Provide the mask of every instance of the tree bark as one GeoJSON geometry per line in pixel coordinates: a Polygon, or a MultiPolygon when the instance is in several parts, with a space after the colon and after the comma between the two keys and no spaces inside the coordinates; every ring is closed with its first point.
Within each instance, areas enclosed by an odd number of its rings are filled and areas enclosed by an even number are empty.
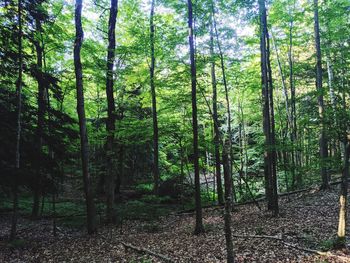
{"type": "MultiPolygon", "coordinates": [[[[285,108],[287,117],[285,129],[283,128],[281,129],[282,145],[283,149],[281,151],[281,159],[283,160],[285,177],[285,181],[287,192],[289,188],[288,185],[288,179],[287,172],[289,165],[288,153],[286,149],[286,143],[288,136],[288,132],[292,124],[289,102],[288,93],[283,72],[278,49],[277,45],[274,39],[272,31],[271,32],[272,40],[276,55],[279,72],[281,77],[282,89],[285,102],[285,108]]],[[[293,185],[295,180],[295,175],[292,169],[292,179],[293,185]]],[[[282,128],[283,126],[283,120],[281,118],[280,122],[282,128]]],[[[293,152],[292,155],[293,157],[293,152]]]]}
{"type": "Polygon", "coordinates": [[[229,263],[233,263],[234,261],[233,243],[232,236],[232,231],[231,227],[232,223],[231,215],[232,205],[232,186],[230,170],[229,161],[229,154],[227,150],[229,145],[228,141],[227,139],[224,143],[222,156],[223,162],[224,171],[225,191],[225,197],[224,220],[224,226],[225,236],[227,255],[227,262],[229,263]]]}
{"type": "Polygon", "coordinates": [[[204,229],[202,219],[201,191],[200,186],[199,161],[198,136],[198,130],[197,107],[197,102],[196,79],[196,71],[195,52],[194,48],[193,25],[193,17],[192,0],[187,0],[188,8],[188,18],[189,40],[190,57],[191,65],[191,76],[192,98],[192,114],[193,136],[193,159],[194,165],[195,187],[195,195],[196,217],[195,234],[199,234],[204,232],[204,229]]]}
{"type": "Polygon", "coordinates": [[[155,35],[154,18],[155,0],[152,0],[151,4],[150,19],[150,38],[151,54],[150,77],[150,82],[152,101],[152,108],[153,130],[153,171],[154,185],[153,189],[155,194],[158,194],[159,188],[160,179],[159,170],[159,147],[158,124],[157,111],[156,92],[154,80],[155,62],[155,35]]]}
{"type": "Polygon", "coordinates": [[[107,141],[106,145],[107,151],[106,155],[107,159],[107,173],[105,185],[106,187],[106,219],[108,223],[114,222],[114,208],[115,176],[115,155],[114,144],[115,122],[115,111],[114,88],[114,82],[113,71],[115,56],[115,48],[116,44],[115,33],[116,21],[118,9],[118,0],[111,0],[109,19],[108,26],[108,41],[107,60],[106,83],[107,108],[106,132],[107,130],[107,141]]]}
{"type": "Polygon", "coordinates": [[[347,200],[348,188],[349,168],[349,164],[350,146],[349,142],[344,142],[345,153],[344,154],[344,163],[342,175],[341,188],[339,203],[340,203],[339,214],[338,228],[337,237],[337,245],[343,248],[346,244],[346,232],[347,210],[347,200]]]}
{"type": "Polygon", "coordinates": [[[93,234],[97,231],[95,207],[92,189],[91,188],[91,178],[89,172],[89,149],[86,122],[84,101],[83,80],[82,66],[81,61],[81,57],[80,53],[83,40],[83,31],[81,19],[82,7],[82,0],[76,0],[75,7],[75,24],[76,34],[74,46],[74,61],[76,82],[77,98],[77,109],[79,120],[80,137],[81,145],[81,154],[82,166],[84,189],[85,196],[86,200],[87,216],[87,229],[89,234],[93,234]]]}
{"type": "MultiPolygon", "coordinates": [[[[342,138],[344,151],[343,167],[341,185],[340,197],[339,202],[340,202],[338,226],[337,239],[336,245],[339,247],[346,247],[346,236],[347,214],[348,192],[349,166],[350,150],[350,143],[347,137],[347,121],[340,121],[341,125],[342,138]]],[[[346,111],[346,98],[343,92],[342,101],[342,108],[345,113],[346,111]]]]}
{"type": "MultiPolygon", "coordinates": [[[[44,50],[40,43],[40,40],[36,39],[34,43],[36,51],[37,61],[37,69],[36,76],[38,87],[38,111],[37,128],[38,150],[39,161],[36,173],[35,180],[35,184],[33,194],[32,218],[38,218],[39,214],[40,200],[42,194],[41,183],[42,179],[41,163],[43,162],[42,158],[43,136],[43,132],[45,119],[46,105],[46,92],[45,81],[43,77],[43,54],[44,50]]],[[[36,31],[40,35],[42,31],[42,27],[41,22],[38,18],[35,19],[36,31]]]]}
{"type": "MultiPolygon", "coordinates": [[[[292,174],[293,178],[296,178],[296,182],[298,187],[302,187],[302,178],[299,172],[296,175],[296,165],[298,162],[298,154],[295,149],[295,145],[297,142],[297,134],[296,111],[296,103],[295,92],[294,73],[294,69],[293,46],[293,36],[294,20],[291,12],[290,14],[289,33],[288,59],[289,69],[289,80],[291,96],[291,114],[290,112],[291,120],[291,131],[290,135],[292,146],[293,146],[291,154],[291,163],[292,174]]],[[[293,1],[293,10],[295,10],[296,1],[293,1]]],[[[295,183],[293,179],[293,188],[295,183]]]]}
{"type": "MultiPolygon", "coordinates": [[[[211,65],[211,75],[212,85],[213,99],[212,103],[213,111],[214,135],[214,140],[215,162],[215,166],[216,178],[218,198],[218,203],[222,206],[224,203],[223,196],[223,192],[221,176],[221,172],[220,151],[220,129],[218,120],[217,99],[217,85],[215,67],[214,41],[214,34],[213,30],[214,24],[213,26],[214,21],[213,20],[214,12],[212,12],[211,22],[210,29],[210,43],[211,65]]],[[[214,7],[211,8],[214,10],[214,7]]]]}
{"type": "MultiPolygon", "coordinates": [[[[215,31],[216,38],[219,51],[221,69],[222,73],[224,87],[225,93],[225,97],[227,109],[227,115],[228,135],[229,139],[228,141],[229,165],[230,175],[232,178],[232,162],[233,158],[232,145],[231,138],[232,134],[231,119],[231,114],[229,97],[227,80],[226,77],[226,73],[223,54],[219,38],[219,36],[216,24],[215,13],[215,7],[213,2],[212,6],[213,20],[213,24],[215,31]]],[[[233,190],[235,198],[236,198],[234,186],[232,185],[231,190],[233,190]]],[[[231,180],[232,184],[233,184],[233,180],[231,180]]]]}
{"type": "Polygon", "coordinates": [[[266,194],[268,202],[268,210],[273,211],[274,215],[278,216],[278,201],[277,188],[276,165],[275,148],[274,129],[274,118],[273,105],[272,82],[269,54],[269,41],[267,29],[266,9],[265,4],[265,0],[259,0],[260,25],[261,29],[260,41],[261,57],[262,92],[263,110],[263,127],[265,138],[264,168],[266,194]]]}
{"type": "Polygon", "coordinates": [[[18,18],[18,71],[18,77],[16,85],[17,105],[17,116],[16,139],[15,162],[15,174],[12,188],[13,198],[13,210],[11,222],[10,240],[14,240],[16,237],[17,229],[18,207],[18,184],[17,180],[20,170],[20,150],[21,128],[21,120],[22,98],[22,83],[23,62],[22,41],[22,1],[18,0],[18,8],[17,12],[18,18]]]}
{"type": "MultiPolygon", "coordinates": [[[[272,190],[271,203],[271,209],[276,217],[279,212],[278,202],[277,169],[277,155],[276,150],[275,127],[275,120],[273,94],[273,87],[272,72],[270,58],[270,43],[268,30],[267,28],[266,13],[265,14],[266,38],[267,50],[266,48],[267,53],[266,58],[267,58],[268,78],[268,91],[269,103],[270,125],[270,140],[271,144],[270,151],[271,157],[270,162],[272,172],[270,175],[271,186],[272,190]]],[[[266,8],[265,11],[266,12],[266,8]]]]}
{"type": "MultiPolygon", "coordinates": [[[[216,38],[219,51],[220,62],[222,74],[225,93],[226,106],[227,112],[227,121],[228,131],[227,131],[229,139],[228,141],[229,163],[230,176],[232,177],[233,157],[232,144],[231,138],[232,134],[231,119],[231,114],[229,96],[228,84],[227,83],[225,66],[224,62],[224,58],[220,43],[219,36],[216,24],[215,13],[215,7],[216,6],[212,5],[213,20],[213,24],[215,31],[216,38]]],[[[232,189],[232,194],[236,201],[236,195],[233,180],[231,180],[232,184],[231,191],[232,189]]]]}
{"type": "Polygon", "coordinates": [[[329,179],[325,162],[328,155],[326,133],[325,129],[324,116],[324,103],[322,81],[322,62],[320,40],[319,24],[318,5],[318,0],[314,0],[314,31],[315,37],[316,59],[316,87],[318,94],[318,102],[319,114],[321,129],[319,140],[320,161],[321,165],[321,176],[322,182],[321,189],[326,190],[324,189],[329,189],[329,179]]]}

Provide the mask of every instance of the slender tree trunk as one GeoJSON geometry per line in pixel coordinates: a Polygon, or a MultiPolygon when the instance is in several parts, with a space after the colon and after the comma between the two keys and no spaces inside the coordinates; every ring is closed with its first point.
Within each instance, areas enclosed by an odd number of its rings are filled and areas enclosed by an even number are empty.
{"type": "MultiPolygon", "coordinates": [[[[118,156],[118,171],[117,176],[115,180],[115,193],[118,197],[118,201],[120,201],[120,190],[124,177],[124,161],[125,149],[124,145],[122,141],[117,142],[118,156]]],[[[118,121],[122,121],[124,117],[124,112],[125,110],[123,104],[124,97],[124,93],[125,91],[123,86],[120,93],[121,100],[120,98],[120,101],[118,113],[118,121]]]]}
{"type": "MultiPolygon", "coordinates": [[[[280,59],[279,54],[278,48],[273,36],[272,31],[271,32],[272,40],[273,44],[276,54],[279,72],[281,77],[282,89],[285,102],[285,107],[287,118],[286,122],[285,131],[281,130],[282,144],[283,148],[282,153],[284,168],[285,176],[286,180],[286,188],[288,192],[288,182],[287,171],[290,166],[289,163],[288,153],[286,149],[286,143],[288,136],[289,129],[293,126],[292,124],[292,120],[289,102],[289,98],[282,67],[280,59]]],[[[295,180],[294,165],[293,161],[292,162],[292,178],[293,186],[295,180]]],[[[283,122],[281,119],[281,125],[283,128],[283,122]]],[[[293,159],[293,150],[292,152],[292,159],[293,159]]]]}
{"type": "Polygon", "coordinates": [[[74,46],[74,61],[76,82],[77,98],[77,110],[79,118],[80,137],[81,143],[81,151],[82,167],[84,187],[84,191],[86,200],[87,216],[87,229],[89,234],[93,234],[97,231],[96,218],[96,214],[94,201],[93,194],[91,186],[91,180],[89,172],[89,149],[86,122],[84,102],[83,79],[82,66],[81,61],[81,57],[80,53],[83,39],[83,31],[81,19],[82,7],[82,0],[76,0],[75,7],[75,20],[76,36],[74,46]]]}
{"type": "Polygon", "coordinates": [[[118,152],[118,173],[116,178],[115,179],[115,186],[114,191],[116,196],[116,201],[120,201],[120,190],[122,182],[122,179],[124,175],[124,146],[121,142],[117,144],[118,152]]]}
{"type": "MultiPolygon", "coordinates": [[[[39,215],[40,200],[42,193],[41,194],[42,189],[41,185],[42,177],[41,172],[42,174],[41,168],[42,158],[43,136],[44,124],[45,120],[46,104],[46,96],[45,81],[43,77],[43,48],[40,43],[41,41],[37,39],[34,42],[37,58],[37,73],[36,77],[38,85],[38,114],[37,127],[38,149],[38,155],[40,159],[36,173],[36,177],[35,178],[36,182],[34,188],[33,195],[32,218],[36,219],[39,215]]],[[[40,19],[36,19],[35,22],[36,28],[36,32],[40,34],[42,31],[42,27],[40,19]]]]}
{"type": "Polygon", "coordinates": [[[290,126],[291,120],[290,112],[289,99],[286,83],[284,73],[283,75],[283,71],[280,58],[279,51],[273,35],[272,31],[271,29],[271,33],[273,45],[276,55],[277,62],[280,76],[281,77],[281,81],[283,94],[285,101],[285,107],[287,118],[287,128],[290,126]]]}
{"type": "Polygon", "coordinates": [[[158,140],[159,142],[158,130],[157,107],[156,96],[156,92],[154,80],[155,62],[155,46],[154,48],[155,40],[154,14],[155,4],[155,0],[152,0],[151,4],[150,19],[150,38],[151,54],[150,77],[150,81],[152,100],[152,107],[153,129],[153,166],[154,188],[154,193],[158,194],[160,180],[159,169],[159,145],[158,140]]]}
{"type": "Polygon", "coordinates": [[[115,155],[114,144],[115,122],[115,110],[114,87],[114,82],[113,71],[115,56],[115,45],[116,47],[115,33],[116,21],[118,9],[118,0],[111,0],[109,19],[108,26],[108,41],[107,60],[106,83],[107,108],[107,118],[106,123],[107,137],[107,141],[106,145],[107,151],[106,155],[107,159],[107,174],[105,183],[106,189],[106,219],[108,223],[114,222],[114,205],[115,171],[115,155]]]}
{"type": "Polygon", "coordinates": [[[321,189],[326,190],[324,189],[329,189],[329,181],[326,164],[325,164],[328,153],[327,147],[327,143],[325,127],[324,118],[324,103],[322,81],[322,62],[320,40],[319,24],[318,5],[318,0],[314,0],[314,29],[315,37],[316,59],[316,87],[318,94],[318,100],[319,114],[321,126],[321,130],[319,140],[321,171],[321,176],[322,182],[321,189]]]}
{"type": "Polygon", "coordinates": [[[56,189],[54,189],[54,192],[52,194],[52,205],[53,221],[53,234],[56,238],[57,234],[56,217],[56,189]]]}
{"type": "Polygon", "coordinates": [[[213,12],[212,14],[212,19],[210,27],[210,43],[211,65],[211,78],[212,82],[213,100],[212,102],[213,106],[213,112],[214,134],[214,139],[215,161],[216,181],[217,185],[218,201],[220,205],[224,205],[223,192],[221,176],[221,172],[220,151],[220,129],[218,120],[217,101],[217,85],[215,67],[214,41],[213,22],[213,12]]]}
{"type": "MultiPolygon", "coordinates": [[[[57,188],[55,180],[56,179],[55,173],[51,173],[51,177],[53,185],[52,202],[52,206],[53,232],[53,236],[57,237],[56,214],[56,202],[57,188]]],[[[51,117],[51,106],[50,99],[49,86],[45,84],[46,94],[47,103],[48,121],[49,119],[48,125],[48,129],[49,137],[53,136],[52,135],[51,133],[52,129],[51,124],[50,126],[52,120],[51,117]]],[[[43,51],[43,72],[46,73],[46,65],[45,46],[43,40],[41,36],[43,51]]],[[[49,155],[52,161],[53,159],[54,161],[54,153],[51,146],[50,148],[49,146],[49,155]]],[[[63,97],[62,100],[60,104],[60,111],[62,114],[63,110],[63,97]]],[[[60,164],[61,173],[63,173],[62,168],[60,164]]]]}
{"type": "MultiPolygon", "coordinates": [[[[238,134],[239,146],[239,156],[240,162],[238,178],[238,185],[239,193],[242,200],[243,195],[244,196],[242,184],[243,171],[244,167],[243,160],[243,147],[242,128],[242,120],[239,120],[239,130],[238,134]]],[[[238,103],[238,113],[240,110],[240,103],[238,103]]]]}
{"type": "MultiPolygon", "coordinates": [[[[264,24],[264,18],[263,18],[265,11],[265,0],[259,0],[260,24],[261,30],[260,28],[261,34],[260,40],[261,58],[261,64],[262,84],[263,118],[263,127],[265,138],[265,148],[269,146],[270,142],[269,140],[270,124],[269,108],[268,95],[268,83],[267,74],[266,51],[266,42],[264,24]]],[[[272,196],[269,177],[271,172],[270,171],[270,165],[269,167],[270,159],[269,150],[265,149],[264,156],[264,166],[265,186],[265,190],[268,201],[268,207],[270,210],[270,197],[272,196]]]]}
{"type": "Polygon", "coordinates": [[[344,143],[345,152],[344,155],[344,163],[342,175],[341,191],[340,196],[339,203],[340,201],[339,216],[338,228],[337,237],[337,245],[343,248],[346,244],[346,232],[347,210],[347,199],[348,189],[349,167],[350,144],[350,143],[346,141],[344,143]]]}
{"type": "MultiPolygon", "coordinates": [[[[267,51],[266,59],[267,57],[268,77],[268,89],[269,103],[270,125],[271,131],[270,129],[271,155],[270,164],[272,168],[272,172],[270,176],[272,192],[271,203],[272,206],[271,209],[276,217],[279,211],[278,202],[278,196],[277,173],[277,160],[276,147],[275,130],[275,126],[273,92],[273,85],[271,65],[270,58],[270,45],[269,36],[267,28],[266,14],[265,12],[266,39],[267,47],[266,51],[267,51]]],[[[266,8],[265,11],[266,12],[266,8]]]]}
{"type": "Polygon", "coordinates": [[[23,64],[22,41],[22,1],[18,0],[18,11],[17,9],[18,15],[18,54],[18,77],[16,85],[17,105],[17,118],[16,139],[15,162],[15,169],[16,169],[12,188],[13,198],[13,210],[11,224],[10,236],[10,240],[14,240],[16,237],[17,229],[18,207],[18,177],[20,170],[20,150],[21,128],[21,120],[22,98],[22,80],[23,64]]]}
{"type": "MultiPolygon", "coordinates": [[[[293,35],[294,21],[292,13],[290,13],[289,34],[288,58],[289,70],[289,80],[291,96],[291,114],[290,112],[291,120],[290,122],[291,128],[290,136],[292,145],[291,160],[291,169],[293,178],[296,178],[297,187],[301,187],[302,183],[302,179],[301,174],[297,173],[296,175],[296,166],[298,157],[298,154],[295,149],[296,149],[297,137],[296,109],[295,87],[294,78],[294,69],[293,46],[293,35]]],[[[293,10],[295,10],[296,1],[294,0],[293,3],[293,10]]],[[[295,183],[293,179],[293,188],[295,183]]]]}
{"type": "Polygon", "coordinates": [[[192,113],[193,135],[193,150],[194,152],[193,157],[194,165],[195,187],[195,195],[196,217],[195,234],[199,234],[204,232],[204,229],[202,219],[201,191],[200,186],[199,161],[198,136],[198,130],[197,107],[197,102],[196,79],[196,71],[195,52],[194,48],[193,25],[193,17],[192,0],[188,0],[188,17],[189,39],[190,56],[191,66],[191,75],[192,97],[192,113]]]}
{"type": "Polygon", "coordinates": [[[278,213],[278,205],[276,169],[275,164],[276,160],[275,155],[274,143],[274,135],[273,102],[269,101],[273,99],[272,92],[272,83],[269,59],[269,43],[267,28],[266,13],[265,0],[259,0],[259,5],[261,34],[260,38],[261,60],[262,88],[263,110],[263,127],[265,138],[264,168],[266,194],[268,202],[268,209],[272,211],[276,217],[278,213]]]}
{"type": "MultiPolygon", "coordinates": [[[[224,87],[225,93],[225,97],[227,109],[227,113],[228,119],[227,117],[228,135],[228,139],[229,167],[230,175],[232,178],[232,163],[233,159],[232,144],[231,138],[232,134],[231,121],[231,114],[229,97],[228,86],[226,76],[225,66],[224,62],[224,58],[219,38],[219,36],[216,24],[215,13],[215,6],[213,1],[212,3],[213,25],[215,32],[217,43],[217,44],[219,51],[220,62],[222,73],[224,87]]],[[[236,198],[235,189],[233,184],[233,180],[231,180],[232,185],[231,189],[234,192],[229,194],[233,194],[236,200],[236,198]]]]}
{"type": "Polygon", "coordinates": [[[181,179],[181,183],[184,183],[185,181],[184,164],[184,152],[182,143],[182,139],[180,135],[179,137],[179,141],[180,153],[180,169],[181,179]]]}
{"type": "Polygon", "coordinates": [[[231,227],[232,223],[231,217],[232,203],[232,185],[230,171],[229,158],[229,154],[227,150],[229,145],[228,141],[227,139],[224,143],[222,156],[223,162],[224,171],[225,191],[225,198],[224,221],[224,226],[225,236],[227,255],[227,262],[229,263],[233,263],[234,261],[233,243],[232,236],[232,231],[231,227]]]}
{"type": "MultiPolygon", "coordinates": [[[[349,167],[350,149],[350,142],[348,139],[347,129],[348,129],[346,121],[341,121],[340,119],[340,124],[342,135],[343,146],[344,152],[342,177],[340,197],[339,201],[340,203],[339,216],[338,227],[337,238],[337,242],[336,242],[339,247],[346,247],[346,237],[347,215],[348,193],[349,167]]],[[[347,108],[346,105],[346,97],[343,91],[342,98],[342,108],[345,113],[347,108]]]]}

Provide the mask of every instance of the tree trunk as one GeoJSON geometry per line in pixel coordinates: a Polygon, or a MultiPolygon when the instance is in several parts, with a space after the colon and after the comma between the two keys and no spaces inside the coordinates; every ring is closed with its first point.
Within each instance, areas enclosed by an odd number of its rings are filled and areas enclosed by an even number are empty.
{"type": "MultiPolygon", "coordinates": [[[[266,16],[265,16],[266,36],[267,49],[267,53],[266,58],[267,58],[268,78],[268,93],[269,99],[270,129],[271,127],[270,134],[270,139],[271,145],[270,150],[271,156],[270,163],[271,161],[272,172],[270,176],[272,192],[271,203],[272,206],[271,209],[276,217],[279,209],[278,204],[278,197],[277,174],[277,157],[276,150],[275,127],[275,120],[273,94],[273,85],[271,65],[270,58],[270,48],[269,33],[268,35],[266,16]]],[[[266,8],[265,10],[265,15],[266,15],[266,8]]]]}
{"type": "Polygon", "coordinates": [[[229,154],[227,150],[228,150],[229,144],[227,140],[224,142],[223,149],[223,158],[222,156],[223,162],[224,171],[225,191],[225,198],[224,221],[224,226],[225,236],[227,255],[227,262],[229,263],[233,263],[234,261],[233,243],[232,236],[232,231],[231,227],[232,223],[231,217],[232,203],[232,185],[230,172],[229,159],[229,154]]]}
{"type": "MultiPolygon", "coordinates": [[[[282,131],[285,129],[282,129],[281,133],[283,150],[282,151],[283,162],[286,181],[286,187],[288,190],[288,183],[287,170],[289,166],[290,168],[289,162],[288,153],[286,149],[286,142],[288,137],[288,133],[289,129],[293,126],[292,124],[292,120],[289,102],[289,98],[282,67],[280,59],[279,54],[278,48],[273,36],[272,31],[271,32],[272,40],[276,55],[279,72],[281,77],[282,89],[285,102],[285,109],[287,117],[285,131],[282,131]]],[[[294,165],[293,161],[292,162],[292,178],[293,186],[295,180],[294,165]]],[[[281,120],[281,127],[283,127],[283,120],[281,120]]],[[[292,159],[293,159],[293,150],[292,152],[292,159]]]]}
{"type": "MultiPolygon", "coordinates": [[[[229,97],[228,88],[225,69],[224,58],[220,43],[219,36],[216,24],[215,13],[215,6],[213,1],[212,6],[213,20],[213,24],[215,31],[216,38],[219,51],[220,61],[221,68],[222,72],[223,81],[225,93],[225,97],[227,109],[227,117],[228,115],[227,121],[228,129],[228,133],[229,141],[228,139],[229,147],[229,165],[230,175],[232,178],[232,162],[233,158],[232,145],[231,138],[232,134],[231,121],[231,114],[229,97]]],[[[232,189],[234,192],[234,188],[232,184],[232,189]]],[[[236,199],[236,195],[234,194],[234,195],[236,199]]],[[[233,183],[233,180],[230,181],[233,183]]]]}
{"type": "Polygon", "coordinates": [[[11,224],[10,236],[10,240],[14,240],[16,237],[17,229],[18,207],[18,185],[17,178],[19,174],[20,166],[20,149],[21,127],[21,119],[22,97],[22,78],[23,64],[22,41],[22,1],[18,0],[18,57],[19,55],[18,62],[18,77],[16,85],[17,105],[17,116],[16,139],[15,162],[15,169],[16,169],[12,188],[13,198],[13,210],[11,224]]]}
{"type": "Polygon", "coordinates": [[[327,143],[325,127],[324,118],[324,101],[323,97],[322,76],[322,62],[320,40],[319,24],[318,5],[318,0],[314,0],[314,31],[315,37],[316,59],[316,87],[318,94],[318,104],[321,129],[319,140],[321,171],[321,176],[322,182],[321,189],[326,190],[324,189],[329,189],[329,181],[326,164],[325,164],[328,153],[327,147],[327,143]]]}
{"type": "Polygon", "coordinates": [[[157,112],[156,93],[154,80],[155,62],[155,50],[154,46],[155,42],[154,14],[155,4],[155,0],[152,0],[151,6],[150,17],[150,38],[151,54],[150,77],[150,82],[152,101],[152,107],[153,129],[153,169],[154,185],[153,189],[155,194],[158,194],[160,180],[159,171],[159,159],[158,126],[157,112]]]}
{"type": "Polygon", "coordinates": [[[118,0],[111,0],[110,12],[109,16],[108,29],[108,40],[107,61],[106,84],[107,108],[106,132],[107,130],[107,141],[106,145],[107,151],[106,155],[107,159],[107,174],[105,183],[106,189],[106,219],[108,223],[114,222],[114,195],[115,181],[114,183],[115,175],[115,160],[114,142],[115,124],[115,111],[114,88],[114,82],[113,71],[115,56],[115,44],[116,46],[115,33],[116,21],[118,9],[118,0]]]}
{"type": "Polygon", "coordinates": [[[210,27],[210,43],[211,65],[211,76],[212,82],[213,100],[212,105],[213,103],[213,111],[214,135],[214,140],[215,162],[215,167],[217,187],[218,199],[219,204],[222,205],[224,204],[223,196],[223,192],[221,176],[221,172],[220,151],[220,129],[218,120],[217,103],[217,85],[215,69],[215,65],[214,44],[213,21],[213,17],[214,13],[212,11],[212,19],[210,27]]]}
{"type": "MultiPolygon", "coordinates": [[[[341,120],[339,121],[341,129],[344,153],[342,177],[340,197],[339,221],[338,224],[337,240],[336,245],[339,247],[346,247],[346,232],[347,210],[347,201],[349,172],[350,144],[347,133],[347,122],[341,120]]],[[[346,111],[346,96],[343,90],[342,99],[342,108],[345,113],[346,111]]]]}
{"type": "Polygon", "coordinates": [[[350,143],[345,141],[344,144],[345,151],[344,156],[344,163],[342,175],[341,191],[340,196],[339,203],[340,201],[339,216],[338,228],[337,237],[337,245],[341,247],[345,247],[346,243],[346,230],[347,208],[347,195],[348,189],[349,167],[350,144],[350,143]]]}
{"type": "Polygon", "coordinates": [[[268,210],[272,210],[275,216],[278,214],[278,205],[276,169],[275,162],[276,162],[274,144],[274,133],[273,102],[269,100],[273,100],[272,87],[272,81],[270,68],[269,51],[269,41],[267,27],[265,0],[259,0],[259,5],[261,34],[260,38],[261,60],[262,88],[263,112],[263,127],[265,138],[264,168],[266,194],[268,202],[268,210]]]}
{"type": "MultiPolygon", "coordinates": [[[[36,219],[39,215],[40,199],[42,194],[41,183],[41,163],[43,162],[42,158],[43,136],[43,132],[45,119],[46,105],[46,94],[45,81],[43,78],[43,48],[40,43],[40,40],[36,39],[34,43],[36,51],[37,61],[37,68],[36,77],[38,85],[38,114],[37,127],[38,149],[38,155],[40,159],[37,169],[35,179],[36,182],[34,188],[33,195],[32,218],[36,219]]],[[[42,31],[42,27],[40,19],[35,19],[36,31],[39,35],[42,31]]]]}
{"type": "Polygon", "coordinates": [[[84,191],[86,200],[87,216],[87,229],[89,234],[93,234],[97,231],[95,207],[92,189],[91,188],[91,180],[89,172],[89,153],[88,138],[87,133],[85,111],[84,102],[83,79],[82,67],[80,54],[83,38],[83,31],[81,19],[82,7],[82,0],[76,0],[75,7],[75,24],[76,34],[74,46],[74,61],[76,82],[77,98],[77,109],[79,121],[81,148],[82,169],[83,175],[84,191]]]}
{"type": "Polygon", "coordinates": [[[193,19],[192,0],[188,0],[188,17],[189,39],[190,56],[191,66],[191,76],[192,98],[192,113],[193,135],[193,159],[194,165],[195,187],[195,195],[196,217],[195,234],[199,234],[204,232],[204,229],[202,219],[201,191],[200,186],[199,161],[198,136],[198,128],[197,111],[196,78],[196,73],[195,52],[194,48],[193,25],[193,19]]]}
{"type": "MultiPolygon", "coordinates": [[[[291,114],[290,112],[291,120],[290,122],[291,128],[290,136],[292,145],[291,160],[291,166],[292,174],[293,178],[296,178],[296,182],[298,187],[302,187],[302,178],[298,171],[296,175],[296,169],[297,159],[298,154],[295,149],[295,145],[297,141],[297,134],[296,111],[296,102],[295,93],[294,74],[294,70],[293,47],[293,36],[294,20],[292,15],[290,12],[289,39],[288,53],[289,75],[289,80],[291,96],[291,114]]],[[[296,1],[293,1],[293,10],[295,10],[296,1]]],[[[294,179],[292,187],[294,187],[294,179]]]]}

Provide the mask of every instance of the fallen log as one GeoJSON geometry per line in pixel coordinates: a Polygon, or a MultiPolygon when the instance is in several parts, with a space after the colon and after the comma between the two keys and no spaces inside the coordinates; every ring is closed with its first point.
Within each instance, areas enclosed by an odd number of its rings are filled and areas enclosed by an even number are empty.
{"type": "Polygon", "coordinates": [[[137,247],[131,244],[123,243],[125,242],[120,241],[120,242],[124,247],[126,249],[131,249],[136,251],[140,253],[145,253],[156,257],[170,263],[175,263],[175,261],[168,257],[168,256],[154,252],[145,248],[137,247]]]}

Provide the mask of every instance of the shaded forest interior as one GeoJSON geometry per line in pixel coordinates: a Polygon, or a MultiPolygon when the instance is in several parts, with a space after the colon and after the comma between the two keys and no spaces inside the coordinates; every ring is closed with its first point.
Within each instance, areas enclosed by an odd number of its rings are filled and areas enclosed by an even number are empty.
{"type": "Polygon", "coordinates": [[[349,0],[194,0],[2,0],[0,8],[0,262],[13,262],[182,262],[350,262],[347,218],[350,142],[350,5],[349,0]]]}

